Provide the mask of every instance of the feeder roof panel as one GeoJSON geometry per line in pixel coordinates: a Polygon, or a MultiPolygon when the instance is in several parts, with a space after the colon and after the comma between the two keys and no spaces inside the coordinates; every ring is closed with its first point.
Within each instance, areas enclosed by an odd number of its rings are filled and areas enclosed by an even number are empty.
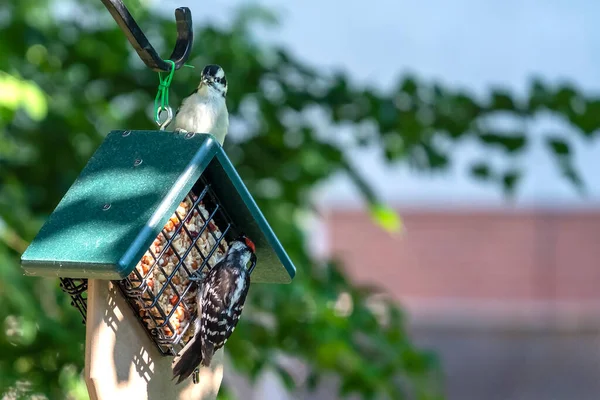
{"type": "Polygon", "coordinates": [[[105,139],[22,256],[22,265],[26,273],[30,275],[101,279],[122,279],[130,273],[176,209],[180,202],[204,173],[238,229],[247,233],[257,245],[257,265],[252,275],[252,282],[288,283],[295,274],[295,268],[222,149],[213,137],[207,134],[188,135],[161,131],[112,131],[105,139]]]}

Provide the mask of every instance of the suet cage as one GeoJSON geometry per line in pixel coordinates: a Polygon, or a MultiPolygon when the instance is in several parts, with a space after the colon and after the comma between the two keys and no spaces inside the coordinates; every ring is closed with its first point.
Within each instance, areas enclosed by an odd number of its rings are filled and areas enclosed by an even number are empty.
{"type": "Polygon", "coordinates": [[[28,275],[60,277],[61,288],[71,296],[73,305],[79,310],[85,323],[87,279],[106,279],[114,281],[126,299],[133,312],[163,355],[175,355],[193,335],[196,306],[197,282],[189,277],[199,277],[218,262],[227,251],[229,243],[242,232],[252,239],[256,246],[257,265],[251,273],[252,283],[289,283],[295,274],[295,268],[219,144],[209,134],[189,134],[155,131],[113,131],[108,135],[22,256],[22,266],[28,275]]]}
{"type": "Polygon", "coordinates": [[[88,283],[87,279],[59,278],[60,282],[60,288],[72,298],[71,305],[78,309],[82,317],[82,322],[85,323],[86,321],[87,309],[87,295],[88,283]]]}

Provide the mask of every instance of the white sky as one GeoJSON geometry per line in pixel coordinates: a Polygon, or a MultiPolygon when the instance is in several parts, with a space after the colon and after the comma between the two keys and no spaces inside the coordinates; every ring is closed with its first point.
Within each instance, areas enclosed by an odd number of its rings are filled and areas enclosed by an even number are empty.
{"type": "MultiPolygon", "coordinates": [[[[357,82],[372,83],[384,89],[395,81],[399,73],[409,71],[428,81],[437,80],[448,86],[465,88],[479,94],[496,85],[506,86],[516,91],[523,91],[532,75],[540,76],[549,82],[568,80],[585,89],[587,93],[598,93],[600,86],[600,28],[598,24],[600,2],[592,0],[427,0],[415,1],[399,0],[304,0],[300,1],[264,0],[260,4],[268,5],[280,13],[282,23],[275,36],[267,40],[286,45],[299,58],[313,65],[329,69],[344,68],[357,82]]],[[[374,184],[385,200],[401,205],[427,204],[433,206],[488,206],[504,204],[498,187],[474,182],[468,175],[465,168],[471,161],[486,156],[503,165],[491,155],[486,155],[476,143],[464,143],[455,152],[455,167],[446,173],[435,177],[417,176],[403,168],[385,166],[376,150],[364,150],[354,153],[363,166],[362,171],[374,184]]],[[[598,139],[592,142],[576,141],[577,164],[588,187],[589,197],[584,199],[560,176],[541,141],[546,127],[562,132],[561,126],[549,121],[538,121],[532,126],[537,140],[517,163],[525,167],[527,174],[519,189],[516,206],[592,206],[600,204],[600,146],[598,139]]],[[[237,0],[211,2],[192,0],[167,0],[160,3],[170,15],[177,6],[190,6],[195,23],[209,18],[227,22],[231,8],[244,2],[237,0]]],[[[319,189],[319,195],[329,206],[360,205],[360,198],[344,177],[337,177],[319,189]]]]}

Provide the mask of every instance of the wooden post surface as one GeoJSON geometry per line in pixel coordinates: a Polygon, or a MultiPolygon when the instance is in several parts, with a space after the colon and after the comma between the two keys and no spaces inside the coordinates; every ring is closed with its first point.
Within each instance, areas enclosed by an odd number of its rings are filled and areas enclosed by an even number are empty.
{"type": "Polygon", "coordinates": [[[223,377],[223,349],[217,351],[209,368],[200,368],[199,384],[194,384],[191,377],[177,386],[172,379],[171,365],[173,357],[161,355],[153,342],[148,336],[118,289],[110,281],[89,279],[88,286],[85,360],[85,380],[91,400],[171,400],[215,400],[223,377]]]}

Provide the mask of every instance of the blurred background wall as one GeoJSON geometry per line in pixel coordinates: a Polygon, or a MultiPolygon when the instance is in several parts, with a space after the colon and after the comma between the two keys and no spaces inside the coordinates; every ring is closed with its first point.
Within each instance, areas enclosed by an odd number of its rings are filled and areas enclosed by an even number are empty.
{"type": "Polygon", "coordinates": [[[600,297],[598,293],[600,247],[596,244],[600,233],[600,211],[546,210],[460,210],[405,210],[403,214],[408,228],[408,234],[398,242],[383,234],[360,212],[331,210],[327,223],[331,252],[345,260],[348,271],[357,282],[376,284],[406,307],[415,341],[438,351],[444,368],[446,389],[449,399],[594,399],[600,397],[600,341],[598,335],[600,327],[600,297]]]}
{"type": "MultiPolygon", "coordinates": [[[[385,166],[382,153],[377,149],[352,149],[353,161],[403,217],[407,233],[398,241],[376,227],[362,209],[361,198],[346,178],[339,176],[322,185],[316,193],[323,219],[312,240],[315,254],[339,256],[355,282],[378,285],[405,307],[415,341],[439,351],[449,400],[600,399],[600,270],[598,262],[600,258],[600,143],[575,140],[575,161],[586,181],[587,196],[581,196],[557,170],[541,143],[547,132],[566,131],[563,121],[542,117],[528,122],[535,141],[515,160],[508,161],[528,170],[514,198],[508,201],[494,188],[471,178],[463,167],[481,157],[479,144],[467,140],[455,147],[456,162],[444,173],[425,175],[415,173],[407,166],[392,168],[385,166]]],[[[425,0],[420,2],[375,0],[370,2],[305,1],[299,4],[273,0],[265,2],[287,12],[281,38],[266,38],[285,43],[308,60],[324,68],[343,67],[358,82],[388,89],[398,71],[411,72],[460,87],[477,96],[493,86],[508,87],[520,93],[532,75],[570,83],[593,90],[600,88],[600,31],[594,17],[600,10],[600,3],[588,0],[462,1],[425,0]]],[[[484,156],[497,165],[503,165],[498,153],[490,151],[484,156]]],[[[335,130],[327,134],[343,143],[346,132],[335,130]]],[[[511,127],[511,121],[495,120],[496,124],[511,127]]],[[[337,398],[325,389],[320,398],[337,398]]]]}

